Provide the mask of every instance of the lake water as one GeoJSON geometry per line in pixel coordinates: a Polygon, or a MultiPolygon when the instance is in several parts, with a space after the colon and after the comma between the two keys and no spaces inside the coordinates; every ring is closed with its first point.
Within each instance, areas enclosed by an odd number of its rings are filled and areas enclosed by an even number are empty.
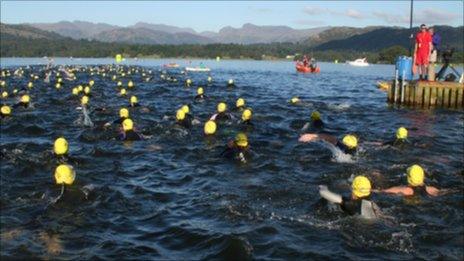
{"type": "MultiPolygon", "coordinates": [[[[54,77],[49,85],[38,79],[30,91],[33,109],[13,108],[12,117],[1,119],[1,189],[0,214],[2,258],[83,259],[168,259],[177,260],[222,259],[443,259],[462,260],[464,256],[464,208],[463,203],[464,165],[464,113],[456,110],[419,110],[391,106],[386,103],[386,93],[376,88],[376,81],[391,79],[394,73],[393,65],[373,65],[362,69],[342,64],[320,63],[321,74],[297,74],[291,61],[202,61],[212,72],[181,74],[180,70],[168,70],[167,74],[178,78],[177,84],[160,78],[165,63],[175,61],[184,66],[189,65],[187,60],[128,60],[122,63],[140,71],[121,78],[125,86],[130,78],[136,86],[128,94],[137,96],[142,107],[129,109],[137,130],[150,137],[142,141],[124,142],[119,140],[117,127],[104,129],[101,125],[118,118],[119,108],[128,105],[128,97],[118,97],[119,89],[109,76],[91,75],[89,69],[113,63],[112,59],[57,59],[54,63],[80,66],[76,81],[66,81],[60,90],[54,89],[54,77]],[[426,183],[440,188],[453,189],[453,193],[438,197],[416,196],[408,198],[375,193],[372,198],[393,220],[368,221],[356,216],[348,216],[327,204],[318,194],[318,185],[325,184],[335,192],[349,196],[351,177],[362,174],[368,176],[376,189],[406,184],[405,171],[411,164],[420,164],[426,171],[426,183]],[[355,158],[348,160],[333,156],[331,151],[322,143],[298,144],[300,130],[315,109],[321,112],[325,127],[323,132],[339,137],[351,132],[359,137],[360,149],[355,158]],[[217,134],[209,138],[203,135],[203,123],[214,113],[218,102],[223,100],[233,109],[237,97],[243,97],[253,110],[254,127],[243,130],[237,122],[241,115],[235,111],[236,120],[219,125],[217,134]],[[76,171],[76,181],[54,205],[49,202],[60,194],[61,187],[54,184],[53,173],[57,164],[51,153],[54,139],[62,135],[69,141],[71,162],[76,171]],[[252,155],[246,164],[220,156],[226,144],[239,131],[247,131],[252,155]],[[96,126],[87,128],[80,121],[79,99],[71,94],[71,88],[91,80],[95,80],[90,101],[90,118],[96,126]],[[173,117],[182,104],[190,104],[191,113],[202,123],[187,130],[176,126],[173,117]],[[375,145],[371,142],[392,140],[399,126],[408,128],[410,144],[402,148],[375,145]],[[194,102],[197,86],[203,86],[208,97],[204,102],[194,102]],[[288,100],[297,95],[303,102],[292,106],[288,100]],[[235,88],[226,88],[227,79],[235,79],[235,88]],[[188,89],[183,83],[189,77],[194,85],[188,89]],[[148,83],[141,75],[143,70],[150,79],[148,83]],[[207,75],[212,75],[213,83],[207,84],[207,75]]],[[[6,90],[27,88],[30,73],[40,74],[48,60],[41,58],[1,58],[0,65],[12,72],[20,65],[25,69],[27,77],[8,77],[6,90]]],[[[1,102],[11,105],[19,98],[11,95],[1,102]]],[[[196,66],[201,60],[192,60],[196,66]]]]}

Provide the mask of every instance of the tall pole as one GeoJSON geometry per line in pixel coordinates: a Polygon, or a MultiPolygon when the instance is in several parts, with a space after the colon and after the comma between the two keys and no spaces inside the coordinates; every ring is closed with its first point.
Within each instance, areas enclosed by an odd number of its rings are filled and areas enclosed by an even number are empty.
{"type": "Polygon", "coordinates": [[[409,56],[412,57],[412,50],[414,43],[413,41],[414,35],[412,31],[413,15],[413,0],[411,0],[410,5],[410,26],[409,28],[411,33],[410,36],[410,41],[409,52],[409,56]]]}

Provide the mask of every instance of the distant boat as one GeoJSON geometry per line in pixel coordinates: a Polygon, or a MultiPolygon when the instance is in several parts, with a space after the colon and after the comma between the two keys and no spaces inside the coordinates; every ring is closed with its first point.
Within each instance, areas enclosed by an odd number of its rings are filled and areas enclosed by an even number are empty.
{"type": "Polygon", "coordinates": [[[297,72],[310,73],[319,73],[320,71],[320,70],[319,66],[313,67],[313,68],[308,66],[306,67],[300,62],[299,62],[295,65],[297,72]]]}
{"type": "Polygon", "coordinates": [[[199,72],[207,72],[211,71],[211,69],[206,67],[186,67],[185,69],[186,71],[199,72]]]}
{"type": "Polygon", "coordinates": [[[348,64],[354,66],[362,67],[369,66],[369,64],[366,60],[366,58],[361,58],[363,59],[357,59],[354,61],[347,61],[348,64]]]}
{"type": "Polygon", "coordinates": [[[179,64],[175,63],[170,63],[162,65],[167,68],[178,68],[179,66],[179,64]]]}

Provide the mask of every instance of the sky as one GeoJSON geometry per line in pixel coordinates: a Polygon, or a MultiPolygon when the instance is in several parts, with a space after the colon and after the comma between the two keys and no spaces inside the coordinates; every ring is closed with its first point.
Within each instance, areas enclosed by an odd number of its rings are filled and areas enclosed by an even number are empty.
{"type": "MultiPolygon", "coordinates": [[[[77,20],[112,24],[122,26],[132,25],[140,21],[150,23],[159,23],[183,27],[190,27],[198,32],[205,31],[217,31],[226,26],[239,27],[246,23],[250,23],[258,25],[284,25],[299,29],[327,26],[347,26],[362,27],[374,25],[381,25],[409,27],[409,19],[410,1],[296,1],[290,2],[274,1],[129,1],[21,1],[1,0],[1,22],[13,24],[24,23],[71,21],[77,20]]],[[[463,13],[464,5],[462,0],[454,1],[422,1],[414,0],[414,27],[422,23],[429,24],[459,26],[463,25],[464,18],[463,13]]]]}

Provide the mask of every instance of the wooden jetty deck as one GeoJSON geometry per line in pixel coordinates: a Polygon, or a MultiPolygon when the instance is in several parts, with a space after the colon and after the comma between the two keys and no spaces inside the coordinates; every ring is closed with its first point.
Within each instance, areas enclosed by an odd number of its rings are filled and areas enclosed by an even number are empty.
{"type": "Polygon", "coordinates": [[[388,87],[387,91],[388,95],[388,103],[397,104],[427,109],[430,108],[439,108],[464,109],[464,84],[456,82],[448,82],[436,81],[432,82],[424,81],[413,81],[405,83],[403,87],[400,80],[395,87],[394,80],[388,87]]]}

